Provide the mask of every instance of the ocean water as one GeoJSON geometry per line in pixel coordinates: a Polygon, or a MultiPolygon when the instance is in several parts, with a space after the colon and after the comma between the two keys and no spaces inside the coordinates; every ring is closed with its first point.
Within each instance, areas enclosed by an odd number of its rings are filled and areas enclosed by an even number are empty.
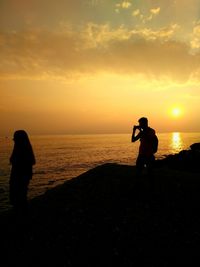
{"type": "MultiPolygon", "coordinates": [[[[47,190],[67,180],[71,179],[84,172],[98,165],[106,163],[117,163],[130,165],[134,165],[137,157],[139,142],[131,143],[131,134],[112,134],[102,135],[66,135],[30,136],[31,143],[35,154],[37,163],[34,167],[34,174],[29,187],[29,199],[44,193],[47,190]]],[[[166,155],[176,153],[183,149],[188,149],[191,144],[196,142],[200,142],[200,133],[158,133],[159,143],[159,148],[156,157],[161,158],[166,155]]],[[[12,137],[0,137],[0,211],[2,211],[10,208],[8,195],[9,191],[9,181],[10,169],[9,160],[13,147],[12,137]]]]}

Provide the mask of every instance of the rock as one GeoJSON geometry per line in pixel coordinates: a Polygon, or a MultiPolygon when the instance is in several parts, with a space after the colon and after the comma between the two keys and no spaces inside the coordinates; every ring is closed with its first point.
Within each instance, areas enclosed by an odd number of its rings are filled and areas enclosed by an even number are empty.
{"type": "Polygon", "coordinates": [[[195,151],[198,150],[200,151],[200,143],[195,143],[190,146],[191,150],[195,151]]]}
{"type": "Polygon", "coordinates": [[[175,169],[191,171],[200,171],[200,143],[195,143],[190,146],[191,149],[186,150],[182,150],[178,153],[172,155],[168,155],[163,159],[161,159],[161,164],[159,165],[166,165],[171,168],[175,169]]]}

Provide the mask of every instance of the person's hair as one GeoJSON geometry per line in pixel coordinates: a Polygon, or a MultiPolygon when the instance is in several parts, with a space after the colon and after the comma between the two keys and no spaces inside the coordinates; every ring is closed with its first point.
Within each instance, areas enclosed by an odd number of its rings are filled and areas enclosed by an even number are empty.
{"type": "Polygon", "coordinates": [[[146,117],[142,117],[137,121],[143,123],[148,124],[148,119],[146,117]]]}
{"type": "Polygon", "coordinates": [[[26,145],[29,145],[30,143],[30,141],[27,133],[23,130],[17,130],[16,132],[15,130],[14,137],[15,138],[13,138],[16,144],[22,144],[22,143],[26,145]]]}
{"type": "Polygon", "coordinates": [[[29,139],[28,134],[23,130],[19,130],[15,131],[13,139],[15,143],[14,146],[14,147],[10,160],[11,163],[14,162],[21,160],[24,161],[29,161],[33,166],[35,163],[35,157],[33,151],[32,146],[29,139]]]}

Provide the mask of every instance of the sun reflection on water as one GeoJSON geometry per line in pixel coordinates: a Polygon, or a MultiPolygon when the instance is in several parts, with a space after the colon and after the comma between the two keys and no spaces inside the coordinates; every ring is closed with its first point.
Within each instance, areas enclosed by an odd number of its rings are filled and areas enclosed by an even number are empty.
{"type": "Polygon", "coordinates": [[[172,134],[171,143],[171,147],[174,151],[175,153],[180,151],[181,149],[182,151],[183,143],[182,138],[180,133],[178,132],[173,132],[172,134]]]}

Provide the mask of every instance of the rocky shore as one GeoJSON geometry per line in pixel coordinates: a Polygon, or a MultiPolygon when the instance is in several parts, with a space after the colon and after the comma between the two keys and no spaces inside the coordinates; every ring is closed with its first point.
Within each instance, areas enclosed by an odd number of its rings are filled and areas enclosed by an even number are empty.
{"type": "Polygon", "coordinates": [[[181,150],[179,153],[166,156],[165,158],[161,160],[157,160],[156,163],[157,166],[166,166],[172,169],[175,169],[185,171],[196,172],[200,172],[200,143],[195,143],[190,146],[190,149],[186,150],[181,150]]]}
{"type": "Polygon", "coordinates": [[[194,266],[199,255],[195,251],[200,245],[200,164],[199,149],[193,149],[168,157],[161,161],[156,161],[154,172],[154,186],[150,183],[149,178],[145,173],[138,179],[135,172],[135,167],[115,164],[105,164],[97,167],[61,185],[30,201],[29,213],[21,215],[10,212],[1,215],[0,226],[0,232],[2,248],[1,266],[79,266],[104,267],[119,266],[123,267],[142,266],[170,266],[174,264],[180,266],[194,266]]]}

